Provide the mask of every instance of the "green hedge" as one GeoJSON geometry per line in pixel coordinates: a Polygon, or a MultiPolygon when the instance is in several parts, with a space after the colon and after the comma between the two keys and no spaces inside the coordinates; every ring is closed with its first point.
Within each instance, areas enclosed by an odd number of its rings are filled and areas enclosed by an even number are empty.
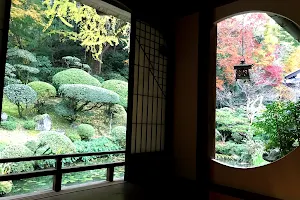
{"type": "Polygon", "coordinates": [[[23,127],[27,130],[34,130],[36,126],[36,122],[32,120],[27,120],[29,121],[25,121],[23,125],[23,127]]]}
{"type": "Polygon", "coordinates": [[[108,80],[104,82],[103,81],[102,86],[103,88],[116,92],[120,97],[120,102],[119,104],[126,108],[127,108],[128,94],[128,83],[124,81],[118,80],[108,80]]]}
{"type": "Polygon", "coordinates": [[[16,130],[17,126],[16,122],[14,121],[3,121],[5,122],[1,122],[1,126],[3,129],[10,130],[16,130]]]}
{"type": "Polygon", "coordinates": [[[58,74],[54,75],[52,81],[54,86],[57,88],[64,84],[82,84],[96,86],[100,87],[101,85],[101,83],[95,78],[88,73],[83,70],[74,68],[72,68],[56,73],[58,74]]]}
{"type": "Polygon", "coordinates": [[[114,140],[121,148],[125,149],[126,145],[126,127],[124,126],[117,126],[113,128],[111,133],[113,138],[113,142],[114,140]]]}
{"type": "Polygon", "coordinates": [[[56,91],[55,87],[48,83],[40,81],[35,81],[27,84],[29,86],[34,90],[37,94],[38,99],[43,99],[51,97],[55,97],[56,95],[56,91]]]}
{"type": "Polygon", "coordinates": [[[71,139],[72,142],[79,141],[81,141],[81,137],[80,136],[77,132],[76,130],[68,130],[70,131],[66,132],[66,136],[71,139]]]}
{"type": "Polygon", "coordinates": [[[95,135],[95,131],[94,127],[88,124],[80,124],[77,129],[77,132],[82,140],[89,140],[95,135]]]}
{"type": "Polygon", "coordinates": [[[76,101],[86,102],[95,103],[119,103],[119,95],[112,91],[99,87],[81,84],[64,84],[58,90],[60,95],[65,98],[76,99],[76,101]]]}
{"type": "MultiPolygon", "coordinates": [[[[0,152],[0,159],[3,158],[9,158],[24,157],[28,157],[33,156],[33,152],[25,146],[24,145],[16,144],[10,144],[4,148],[2,152],[0,152]]],[[[11,172],[13,173],[17,173],[24,172],[33,171],[33,166],[34,162],[32,161],[27,161],[25,162],[21,162],[11,163],[11,172]]]]}

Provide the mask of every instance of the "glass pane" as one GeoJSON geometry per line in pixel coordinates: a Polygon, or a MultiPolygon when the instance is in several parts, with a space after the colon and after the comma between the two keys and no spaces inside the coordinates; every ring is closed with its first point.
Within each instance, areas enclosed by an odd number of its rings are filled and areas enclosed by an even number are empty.
{"type": "Polygon", "coordinates": [[[52,189],[53,177],[54,176],[44,176],[42,177],[31,178],[12,181],[6,181],[0,182],[0,197],[5,197],[9,196],[25,194],[30,193],[43,191],[50,190],[52,189]]]}

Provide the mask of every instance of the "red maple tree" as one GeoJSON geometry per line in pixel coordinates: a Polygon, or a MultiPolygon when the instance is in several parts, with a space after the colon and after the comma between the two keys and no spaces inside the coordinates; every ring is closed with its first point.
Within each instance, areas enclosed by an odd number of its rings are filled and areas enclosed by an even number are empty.
{"type": "Polygon", "coordinates": [[[254,68],[259,65],[261,67],[268,66],[274,61],[274,57],[272,52],[268,51],[271,48],[264,48],[259,37],[255,33],[261,29],[268,22],[269,18],[266,14],[262,13],[249,13],[247,14],[239,15],[222,21],[218,23],[217,30],[217,66],[220,70],[217,74],[217,83],[219,88],[221,88],[221,84],[225,83],[229,84],[233,84],[235,79],[235,75],[234,66],[240,63],[241,59],[245,59],[247,64],[254,64],[254,68]]]}

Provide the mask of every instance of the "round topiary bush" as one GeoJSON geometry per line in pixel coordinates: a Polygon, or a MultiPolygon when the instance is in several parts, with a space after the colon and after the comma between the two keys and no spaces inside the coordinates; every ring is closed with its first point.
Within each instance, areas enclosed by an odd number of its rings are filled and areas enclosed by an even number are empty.
{"type": "Polygon", "coordinates": [[[126,127],[124,126],[117,126],[113,128],[111,134],[113,138],[113,142],[114,140],[121,148],[125,148],[126,144],[126,127]]]}
{"type": "Polygon", "coordinates": [[[37,96],[38,100],[56,96],[56,91],[55,87],[50,84],[46,82],[38,81],[34,81],[27,84],[27,85],[31,87],[37,94],[37,96]]]}
{"type": "Polygon", "coordinates": [[[16,122],[14,121],[3,121],[5,122],[1,122],[1,126],[3,129],[10,130],[16,130],[17,126],[16,122]]]}
{"type": "Polygon", "coordinates": [[[116,92],[120,97],[120,102],[119,104],[126,108],[127,108],[128,94],[128,83],[124,81],[118,80],[107,80],[102,83],[102,87],[109,90],[116,92]]]}
{"type": "Polygon", "coordinates": [[[75,121],[78,115],[78,113],[88,111],[96,107],[100,107],[104,105],[111,105],[119,102],[119,95],[112,91],[99,87],[81,84],[64,84],[58,90],[59,94],[63,97],[63,101],[56,105],[55,110],[57,114],[62,116],[66,118],[71,121],[75,121]]]}
{"type": "MultiPolygon", "coordinates": [[[[33,152],[25,146],[24,145],[16,144],[11,144],[7,146],[6,146],[0,154],[0,159],[5,158],[28,157],[33,156],[33,152]]],[[[25,162],[21,162],[11,163],[11,171],[12,173],[16,173],[32,171],[34,170],[33,166],[34,162],[32,161],[27,161],[25,162]]]]}
{"type": "Polygon", "coordinates": [[[4,88],[4,92],[7,97],[9,100],[11,102],[17,105],[18,109],[19,116],[22,117],[22,112],[24,109],[22,106],[22,104],[28,105],[29,104],[33,104],[37,99],[37,94],[30,86],[22,84],[13,84],[9,85],[4,88]]]}
{"type": "Polygon", "coordinates": [[[88,124],[80,124],[77,129],[77,133],[78,133],[82,140],[89,140],[95,135],[95,131],[94,127],[88,124]]]}
{"type": "Polygon", "coordinates": [[[24,128],[27,130],[34,130],[36,126],[36,122],[32,120],[30,120],[26,121],[23,125],[23,129],[24,128]]]}
{"type": "Polygon", "coordinates": [[[74,68],[72,68],[56,73],[58,74],[54,75],[52,81],[54,86],[57,88],[64,84],[82,84],[96,86],[100,87],[101,85],[101,83],[95,78],[88,73],[83,70],[74,68]]]}
{"type": "Polygon", "coordinates": [[[81,141],[81,138],[79,134],[78,134],[76,130],[70,130],[66,132],[66,136],[71,139],[72,142],[79,141],[81,141]]]}
{"type": "Polygon", "coordinates": [[[1,181],[0,184],[0,197],[4,196],[12,191],[13,184],[12,181],[1,181]]]}
{"type": "MultiPolygon", "coordinates": [[[[110,109],[112,114],[112,124],[115,126],[126,126],[127,122],[127,113],[123,106],[119,105],[120,104],[116,104],[110,107],[112,108],[110,109]]],[[[111,116],[107,116],[108,118],[111,116]]]]}
{"type": "Polygon", "coordinates": [[[75,146],[69,138],[63,134],[52,131],[43,131],[38,135],[39,145],[40,146],[44,149],[50,149],[44,154],[65,154],[74,153],[76,152],[76,148],[75,146]]]}
{"type": "Polygon", "coordinates": [[[81,84],[64,84],[58,89],[59,93],[62,97],[74,99],[79,100],[77,101],[96,103],[118,103],[119,101],[119,95],[112,91],[99,87],[81,84]]]}

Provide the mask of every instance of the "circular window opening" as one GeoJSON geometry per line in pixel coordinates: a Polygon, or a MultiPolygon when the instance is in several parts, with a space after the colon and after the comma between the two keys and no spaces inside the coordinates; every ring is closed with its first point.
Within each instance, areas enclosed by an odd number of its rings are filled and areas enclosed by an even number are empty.
{"type": "Polygon", "coordinates": [[[220,21],[217,25],[217,50],[216,83],[216,111],[215,160],[234,167],[258,167],[273,162],[281,158],[299,146],[300,137],[300,44],[295,38],[300,38],[300,29],[288,19],[272,14],[254,12],[239,15],[220,21]],[[238,70],[233,67],[238,65],[243,61],[248,65],[253,65],[249,72],[250,76],[240,77],[236,75],[238,70]]]}

